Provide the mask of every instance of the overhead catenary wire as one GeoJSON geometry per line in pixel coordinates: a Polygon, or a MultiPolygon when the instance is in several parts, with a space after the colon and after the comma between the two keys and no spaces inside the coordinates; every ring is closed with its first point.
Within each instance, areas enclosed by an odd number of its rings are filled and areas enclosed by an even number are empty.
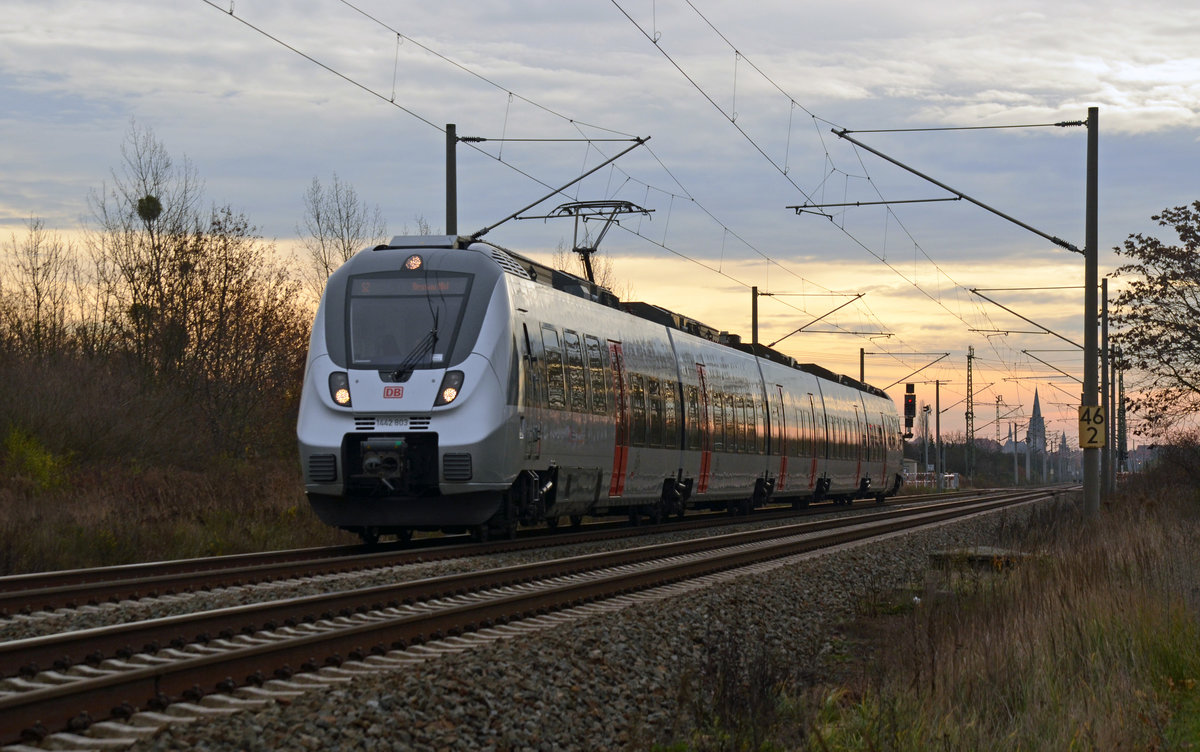
{"type": "MultiPolygon", "coordinates": [[[[653,41],[656,48],[685,78],[695,88],[728,120],[732,123],[739,133],[750,142],[759,153],[770,162],[775,169],[786,175],[786,170],[775,163],[744,129],[731,119],[716,102],[715,98],[711,95],[675,61],[659,42],[657,32],[653,41]]],[[[886,257],[876,252],[847,230],[843,224],[838,227],[857,244],[906,280],[928,298],[957,318],[971,331],[975,328],[959,314],[952,311],[940,300],[940,296],[934,297],[912,278],[904,274],[887,262],[886,257]]],[[[757,72],[769,83],[795,105],[795,100],[768,75],[759,68],[723,33],[705,16],[696,7],[690,0],[685,0],[686,4],[705,22],[738,57],[742,61],[757,72]]],[[[939,273],[951,281],[957,290],[965,290],[965,286],[954,281],[920,246],[914,239],[914,246],[918,248],[939,273]]],[[[646,37],[646,32],[616,0],[611,1],[630,22],[646,37]]],[[[895,217],[899,225],[911,239],[912,235],[889,207],[888,217],[895,217]]],[[[976,312],[985,320],[990,321],[987,311],[976,305],[976,312]]],[[[1060,127],[1077,125],[1077,122],[1063,122],[1044,125],[1060,127]]],[[[985,338],[989,348],[996,352],[998,358],[1000,354],[996,349],[996,344],[989,338],[985,338]]],[[[1015,362],[1001,358],[1001,362],[1005,364],[1011,372],[1015,362]]],[[[797,187],[799,191],[812,204],[810,195],[797,187]]],[[[827,163],[831,164],[828,148],[825,148],[827,163]]],[[[821,119],[806,109],[813,117],[814,124],[821,119]]],[[[875,191],[880,193],[872,181],[868,181],[875,191]]],[[[865,173],[866,168],[859,156],[859,161],[865,173]]],[[[831,125],[835,125],[829,121],[823,121],[831,125]]],[[[1070,244],[1061,243],[1066,247],[1070,244]]]]}
{"type": "MultiPolygon", "coordinates": [[[[622,131],[602,127],[569,117],[513,92],[487,77],[483,76],[378,19],[347,0],[340,0],[343,4],[403,39],[443,61],[505,93],[509,100],[514,97],[569,123],[577,130],[584,127],[625,136],[622,131]]],[[[266,31],[260,27],[216,5],[210,0],[203,1],[280,45],[363,90],[395,106],[426,124],[442,131],[441,126],[394,101],[394,94],[389,98],[266,31]]],[[[505,136],[499,139],[480,137],[459,137],[458,141],[474,148],[484,155],[549,189],[551,185],[518,167],[498,154],[494,155],[477,148],[473,144],[491,141],[570,141],[585,142],[591,145],[598,143],[631,140],[627,138],[533,139],[516,139],[505,136]]],[[[773,264],[785,268],[718,220],[713,213],[705,210],[706,214],[751,249],[773,264]]],[[[696,201],[656,154],[655,160],[685,193],[683,197],[698,205],[696,201]]],[[[646,186],[663,192],[671,202],[681,197],[673,192],[656,188],[647,182],[646,186]]],[[[676,249],[670,249],[673,254],[691,260],[687,255],[676,249]]],[[[665,249],[668,247],[664,236],[664,240],[655,244],[665,249]]],[[[804,279],[791,270],[786,270],[791,274],[804,279]]],[[[749,288],[751,284],[739,282],[749,288]]]]}
{"type": "MultiPolygon", "coordinates": [[[[631,181],[644,184],[648,190],[652,187],[666,195],[673,206],[676,198],[682,199],[690,205],[699,209],[712,221],[722,228],[723,237],[733,238],[768,262],[772,268],[778,268],[807,284],[824,289],[823,287],[805,278],[769,254],[764,253],[740,233],[737,232],[717,217],[716,213],[705,207],[691,192],[687,190],[659,156],[650,151],[656,161],[664,171],[683,193],[663,189],[633,177],[619,166],[615,167],[612,174],[623,174],[625,179],[614,193],[620,190],[622,186],[631,181]]],[[[385,24],[346,0],[341,0],[342,4],[361,14],[396,34],[398,49],[401,40],[408,42],[464,72],[490,85],[522,102],[560,118],[570,123],[573,128],[582,132],[584,128],[624,135],[621,131],[588,123],[569,117],[542,105],[529,98],[514,93],[507,88],[480,74],[406,35],[385,24]]],[[[229,13],[229,15],[275,42],[359,88],[391,104],[407,114],[440,131],[443,127],[407,108],[396,103],[394,90],[397,65],[394,62],[393,79],[393,92],[390,98],[364,85],[327,64],[318,60],[248,22],[229,13]]],[[[694,258],[672,246],[668,234],[668,228],[664,228],[661,238],[651,238],[637,233],[641,239],[675,256],[698,265],[747,288],[751,287],[750,283],[736,278],[694,258]]],[[[547,188],[551,187],[547,182],[540,179],[508,160],[484,150],[476,149],[482,154],[547,188]]],[[[735,63],[759,74],[770,80],[751,60],[740,51],[735,49],[736,54],[735,63]]],[[[947,312],[965,322],[961,315],[956,314],[939,301],[936,297],[929,294],[915,279],[911,279],[902,274],[899,275],[909,280],[914,287],[931,300],[945,308],[947,312]]],[[[819,118],[789,96],[789,112],[798,108],[809,114],[815,125],[818,121],[833,124],[828,121],[819,118]]],[[[879,320],[864,301],[855,306],[862,311],[867,318],[879,320]]],[[[603,141],[615,141],[619,139],[580,138],[575,140],[588,143],[590,148],[603,141]]],[[[870,253],[877,255],[861,240],[847,231],[847,236],[870,253]]],[[[789,170],[786,163],[781,167],[776,168],[787,178],[789,170]]],[[[653,41],[657,43],[660,32],[656,30],[653,41]]],[[[801,194],[808,195],[789,178],[801,194]]],[[[826,162],[833,165],[827,150],[826,151],[826,162]]],[[[881,262],[887,263],[885,255],[879,254],[881,262]]],[[[206,4],[217,8],[210,0],[205,0],[206,4]]],[[[789,115],[789,138],[792,124],[789,115]]],[[[820,135],[822,129],[818,127],[814,130],[820,135]]],[[[761,148],[765,158],[771,159],[761,148]]],[[[504,141],[518,139],[508,139],[506,134],[504,141]]],[[[782,93],[782,87],[775,86],[782,93]]],[[[397,59],[400,52],[397,48],[397,59]]],[[[797,308],[801,313],[805,310],[797,308]]],[[[694,8],[693,3],[687,3],[694,8]]],[[[567,139],[554,139],[564,141],[567,139]]]]}

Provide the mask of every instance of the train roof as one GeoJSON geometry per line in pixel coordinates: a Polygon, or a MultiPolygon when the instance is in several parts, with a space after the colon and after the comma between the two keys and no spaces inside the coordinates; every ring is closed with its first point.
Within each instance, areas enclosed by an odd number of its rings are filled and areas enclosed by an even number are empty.
{"type": "Polygon", "coordinates": [[[759,343],[743,343],[739,335],[720,331],[691,318],[653,304],[637,301],[622,301],[608,289],[570,273],[553,268],[489,241],[472,240],[466,236],[394,236],[390,243],[377,246],[373,250],[385,250],[401,248],[440,248],[444,249],[465,248],[472,244],[493,248],[492,257],[507,272],[553,288],[667,327],[724,345],[772,362],[806,372],[823,379],[837,383],[887,399],[887,394],[881,389],[843,374],[838,374],[816,364],[798,362],[793,358],[759,343]]]}

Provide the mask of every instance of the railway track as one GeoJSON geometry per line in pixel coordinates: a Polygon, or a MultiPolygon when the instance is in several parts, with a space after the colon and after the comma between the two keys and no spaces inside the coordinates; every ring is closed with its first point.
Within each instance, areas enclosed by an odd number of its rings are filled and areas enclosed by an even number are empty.
{"type": "MultiPolygon", "coordinates": [[[[407,545],[385,544],[374,548],[360,545],[288,550],[30,574],[0,577],[0,615],[27,614],[47,609],[66,608],[218,588],[434,561],[625,538],[663,531],[697,529],[728,524],[730,519],[722,513],[711,513],[660,525],[630,526],[624,523],[597,523],[569,533],[540,529],[522,530],[516,539],[483,544],[468,542],[466,535],[420,539],[407,545]]],[[[822,513],[839,509],[826,504],[800,510],[767,507],[756,511],[749,519],[767,520],[822,513]]],[[[980,494],[976,491],[953,494],[902,497],[905,503],[917,503],[934,499],[967,498],[980,494]]],[[[872,502],[864,501],[855,506],[874,506],[872,502]]]]}
{"type": "Polygon", "coordinates": [[[1051,497],[1053,491],[1026,491],[944,501],[918,507],[884,508],[873,514],[829,519],[434,578],[20,640],[0,644],[0,669],[6,677],[0,690],[0,743],[41,740],[49,732],[79,732],[94,724],[109,733],[135,735],[139,726],[166,723],[158,712],[173,707],[199,713],[206,702],[210,712],[233,712],[238,704],[262,702],[262,695],[296,690],[298,682],[341,681],[358,672],[388,670],[448,643],[501,638],[521,620],[582,609],[618,596],[689,583],[811,551],[1051,497]]]}

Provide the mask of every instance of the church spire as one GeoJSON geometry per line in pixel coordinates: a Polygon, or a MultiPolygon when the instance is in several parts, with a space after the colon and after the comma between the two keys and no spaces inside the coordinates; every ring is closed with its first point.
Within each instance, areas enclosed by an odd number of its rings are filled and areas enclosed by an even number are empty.
{"type": "Polygon", "coordinates": [[[1045,428],[1045,422],[1041,412],[1039,396],[1035,387],[1035,394],[1031,417],[1030,418],[1027,439],[1031,451],[1040,452],[1045,451],[1047,446],[1045,428]]]}

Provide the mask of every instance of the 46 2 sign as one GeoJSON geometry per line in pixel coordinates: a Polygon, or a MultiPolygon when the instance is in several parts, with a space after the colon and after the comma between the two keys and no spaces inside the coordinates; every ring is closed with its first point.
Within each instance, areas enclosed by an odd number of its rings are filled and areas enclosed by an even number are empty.
{"type": "Polygon", "coordinates": [[[1079,432],[1079,447],[1085,449],[1092,449],[1103,448],[1106,444],[1106,416],[1102,406],[1078,406],[1079,432]]]}

